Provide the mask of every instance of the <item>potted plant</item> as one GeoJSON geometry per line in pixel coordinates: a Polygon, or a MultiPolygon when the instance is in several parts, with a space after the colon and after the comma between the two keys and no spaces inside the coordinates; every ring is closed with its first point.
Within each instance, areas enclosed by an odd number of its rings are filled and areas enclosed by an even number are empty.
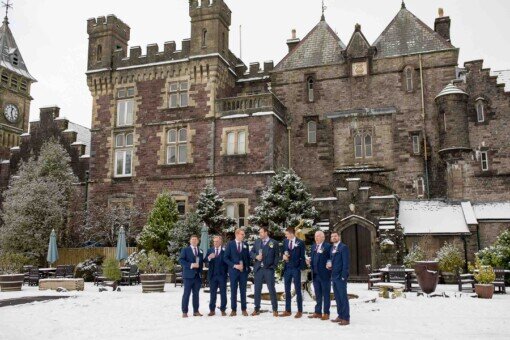
{"type": "Polygon", "coordinates": [[[120,281],[122,277],[122,273],[119,266],[119,262],[115,259],[114,258],[110,258],[106,260],[105,260],[103,264],[103,274],[106,279],[104,283],[104,285],[112,287],[114,292],[117,288],[120,281]]]}
{"type": "Polygon", "coordinates": [[[465,264],[465,261],[461,250],[456,246],[452,243],[445,242],[442,248],[438,251],[437,256],[439,268],[445,283],[450,284],[455,284],[457,281],[457,276],[458,274],[465,264]]]}
{"type": "MultiPolygon", "coordinates": [[[[404,263],[407,268],[414,268],[417,280],[421,290],[427,294],[431,294],[436,290],[439,279],[438,266],[438,261],[426,261],[427,256],[420,245],[414,245],[404,259],[404,263]]],[[[425,240],[423,249],[429,249],[425,240]]]]}
{"type": "Polygon", "coordinates": [[[492,267],[487,265],[481,265],[477,259],[475,270],[473,271],[476,282],[475,287],[475,292],[479,298],[486,299],[492,299],[494,292],[494,285],[493,283],[496,277],[494,271],[492,267]]]}
{"type": "Polygon", "coordinates": [[[147,252],[141,252],[138,254],[137,261],[138,267],[141,273],[140,278],[142,285],[142,290],[144,293],[153,292],[164,292],[164,287],[166,280],[167,273],[171,273],[173,271],[174,263],[167,255],[160,254],[153,250],[147,252]]]}
{"type": "Polygon", "coordinates": [[[22,272],[23,266],[29,264],[29,259],[23,255],[19,254],[11,253],[5,253],[0,255],[0,292],[21,291],[25,276],[22,272]]]}

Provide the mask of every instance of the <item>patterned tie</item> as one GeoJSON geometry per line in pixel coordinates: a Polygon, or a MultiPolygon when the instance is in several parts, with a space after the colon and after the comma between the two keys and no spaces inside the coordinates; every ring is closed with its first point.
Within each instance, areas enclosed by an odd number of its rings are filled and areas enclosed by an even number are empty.
{"type": "Polygon", "coordinates": [[[216,250],[215,256],[218,257],[219,255],[219,250],[217,247],[216,250]]]}
{"type": "Polygon", "coordinates": [[[194,255],[197,256],[198,256],[197,248],[195,247],[193,247],[194,255]]]}
{"type": "Polygon", "coordinates": [[[241,245],[240,241],[237,245],[237,249],[238,253],[241,253],[241,245]]]}
{"type": "Polygon", "coordinates": [[[290,243],[290,249],[292,252],[293,248],[293,240],[291,240],[290,243]]]}

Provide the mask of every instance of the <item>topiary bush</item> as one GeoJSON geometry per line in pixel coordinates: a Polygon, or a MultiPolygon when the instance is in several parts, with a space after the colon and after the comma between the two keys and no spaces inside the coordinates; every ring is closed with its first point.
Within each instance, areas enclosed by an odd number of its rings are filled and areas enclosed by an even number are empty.
{"type": "Polygon", "coordinates": [[[86,261],[79,263],[76,267],[76,271],[75,276],[78,278],[83,278],[85,282],[93,282],[94,277],[94,273],[98,270],[101,265],[103,264],[104,258],[103,256],[96,256],[98,257],[87,259],[86,261]]]}
{"type": "Polygon", "coordinates": [[[463,268],[465,264],[465,260],[461,249],[456,246],[452,243],[445,242],[442,248],[437,252],[437,257],[439,264],[439,269],[444,272],[456,273],[462,268],[463,268]]]}

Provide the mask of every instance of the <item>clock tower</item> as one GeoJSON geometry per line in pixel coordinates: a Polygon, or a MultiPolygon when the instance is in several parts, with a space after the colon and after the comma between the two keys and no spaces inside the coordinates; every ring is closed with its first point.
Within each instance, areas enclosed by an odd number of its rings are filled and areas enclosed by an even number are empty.
{"type": "Polygon", "coordinates": [[[20,135],[28,131],[28,127],[31,99],[30,90],[32,83],[36,82],[29,72],[23,59],[10,28],[7,13],[11,6],[8,1],[4,6],[6,7],[6,15],[0,28],[0,159],[9,159],[10,155],[10,149],[19,145],[20,135]]]}

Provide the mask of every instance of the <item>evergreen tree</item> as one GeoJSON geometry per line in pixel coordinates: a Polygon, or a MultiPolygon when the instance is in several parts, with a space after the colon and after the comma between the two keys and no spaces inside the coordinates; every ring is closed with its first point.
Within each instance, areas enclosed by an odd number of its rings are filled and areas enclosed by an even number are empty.
{"type": "Polygon", "coordinates": [[[303,220],[303,226],[308,227],[317,219],[319,215],[312,202],[312,197],[308,192],[300,177],[291,169],[282,169],[272,178],[269,187],[265,190],[261,196],[261,202],[259,206],[255,208],[255,214],[249,218],[250,222],[257,226],[266,226],[277,236],[282,234],[286,227],[291,226],[297,226],[303,220]]]}
{"type": "Polygon", "coordinates": [[[185,219],[182,219],[177,222],[175,226],[170,233],[170,238],[167,247],[169,254],[170,258],[176,262],[179,260],[180,253],[183,248],[189,245],[190,236],[195,235],[200,236],[201,232],[202,222],[200,217],[195,213],[188,213],[185,219]]]}
{"type": "Polygon", "coordinates": [[[223,235],[228,232],[232,232],[231,228],[235,226],[235,220],[225,215],[224,208],[224,200],[219,195],[216,190],[212,185],[208,185],[200,195],[197,205],[197,209],[196,211],[201,221],[208,227],[210,235],[223,235]]]}
{"type": "Polygon", "coordinates": [[[26,162],[22,162],[16,176],[12,176],[9,188],[4,193],[4,202],[2,212],[2,216],[4,224],[0,230],[0,243],[2,249],[14,252],[32,254],[40,263],[44,265],[49,237],[52,229],[56,229],[61,239],[65,237],[66,231],[69,200],[74,190],[72,185],[77,181],[69,164],[70,158],[65,149],[56,141],[52,139],[42,146],[38,159],[32,158],[26,162]]]}
{"type": "Polygon", "coordinates": [[[179,218],[176,202],[169,193],[165,192],[157,197],[153,208],[149,215],[147,223],[143,228],[138,238],[138,242],[141,247],[147,251],[154,250],[163,255],[167,250],[167,246],[168,242],[171,238],[171,232],[179,218]]]}

